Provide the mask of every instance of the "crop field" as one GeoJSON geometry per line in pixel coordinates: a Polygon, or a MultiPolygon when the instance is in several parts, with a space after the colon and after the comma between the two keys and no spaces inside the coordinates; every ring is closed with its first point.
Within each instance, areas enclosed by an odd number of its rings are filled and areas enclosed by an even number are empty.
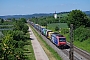
{"type": "Polygon", "coordinates": [[[51,23],[53,24],[49,24],[48,23],[47,28],[52,30],[55,31],[55,27],[58,26],[60,28],[68,28],[68,27],[67,23],[51,23]]]}
{"type": "Polygon", "coordinates": [[[65,14],[58,14],[58,17],[63,17],[68,15],[68,13],[63,13],[65,14]]]}

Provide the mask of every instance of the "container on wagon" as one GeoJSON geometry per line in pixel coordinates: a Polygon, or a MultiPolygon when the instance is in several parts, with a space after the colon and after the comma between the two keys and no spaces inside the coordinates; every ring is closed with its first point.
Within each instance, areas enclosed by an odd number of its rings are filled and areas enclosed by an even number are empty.
{"type": "Polygon", "coordinates": [[[51,30],[47,30],[46,33],[45,37],[46,36],[48,39],[49,32],[53,32],[51,30]]]}
{"type": "Polygon", "coordinates": [[[41,26],[41,30],[40,28],[41,32],[41,34],[43,34],[43,30],[46,28],[41,26]]]}
{"type": "Polygon", "coordinates": [[[43,29],[43,34],[45,37],[47,29],[43,29]]]}
{"type": "Polygon", "coordinates": [[[51,41],[51,37],[52,33],[55,33],[51,31],[50,31],[48,32],[47,33],[47,39],[48,37],[51,41]]]}

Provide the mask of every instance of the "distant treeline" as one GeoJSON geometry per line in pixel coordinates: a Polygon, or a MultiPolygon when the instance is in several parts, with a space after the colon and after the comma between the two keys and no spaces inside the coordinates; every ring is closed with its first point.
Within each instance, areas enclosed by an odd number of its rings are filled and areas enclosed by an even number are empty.
{"type": "MultiPolygon", "coordinates": [[[[55,14],[53,13],[39,13],[37,14],[25,15],[10,15],[4,16],[0,16],[0,18],[6,19],[9,18],[13,18],[17,19],[22,18],[26,18],[26,19],[34,17],[42,17],[49,16],[53,16],[55,14]]],[[[70,13],[70,11],[68,12],[57,12],[57,14],[61,14],[70,13]]],[[[90,11],[83,11],[84,13],[90,16],[90,11]]]]}

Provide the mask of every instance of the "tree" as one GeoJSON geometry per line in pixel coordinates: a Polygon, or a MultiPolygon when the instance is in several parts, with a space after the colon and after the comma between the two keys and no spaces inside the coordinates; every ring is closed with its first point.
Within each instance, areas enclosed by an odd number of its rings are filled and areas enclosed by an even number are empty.
{"type": "Polygon", "coordinates": [[[0,40],[1,40],[3,36],[4,36],[2,32],[0,32],[0,40]]]}
{"type": "Polygon", "coordinates": [[[4,23],[4,21],[5,20],[1,19],[1,23],[4,23]]]}
{"type": "Polygon", "coordinates": [[[54,30],[59,32],[59,27],[57,25],[55,28],[56,29],[54,30]]]}
{"type": "Polygon", "coordinates": [[[87,27],[90,27],[90,17],[88,17],[87,27]]]}
{"type": "Polygon", "coordinates": [[[22,29],[23,32],[27,33],[27,32],[29,28],[25,23],[22,29]]]}
{"type": "Polygon", "coordinates": [[[74,25],[74,29],[75,29],[81,26],[82,25],[83,25],[87,26],[87,22],[88,20],[86,14],[79,10],[72,10],[68,15],[68,23],[69,27],[71,23],[72,24],[74,25]]]}
{"type": "Polygon", "coordinates": [[[7,18],[7,20],[13,20],[11,18],[7,18]]]}
{"type": "Polygon", "coordinates": [[[14,24],[14,30],[22,30],[22,29],[24,25],[24,23],[19,21],[16,21],[14,24]]]}
{"type": "Polygon", "coordinates": [[[12,18],[13,23],[15,20],[15,18],[12,18]]]}
{"type": "Polygon", "coordinates": [[[14,24],[14,30],[19,30],[25,32],[23,33],[27,33],[28,29],[28,26],[23,22],[19,20],[20,21],[16,21],[14,24]]]}
{"type": "Polygon", "coordinates": [[[20,41],[20,40],[24,40],[24,38],[25,40],[24,33],[25,32],[17,30],[15,31],[10,31],[6,32],[6,36],[7,34],[11,34],[13,38],[13,40],[20,41]]]}
{"type": "Polygon", "coordinates": [[[24,23],[26,23],[26,19],[24,18],[20,18],[20,21],[24,23]]]}
{"type": "Polygon", "coordinates": [[[11,54],[12,54],[14,46],[13,41],[13,39],[10,34],[9,34],[5,36],[2,41],[2,47],[3,45],[2,49],[3,49],[4,60],[8,60],[8,55],[11,54]]]}
{"type": "Polygon", "coordinates": [[[4,57],[3,56],[3,54],[2,43],[0,43],[0,58],[4,57]]]}
{"type": "Polygon", "coordinates": [[[61,17],[60,20],[61,23],[67,23],[67,16],[63,16],[65,17],[61,17]]]}
{"type": "Polygon", "coordinates": [[[81,42],[83,42],[83,41],[88,39],[90,36],[90,30],[84,27],[85,26],[81,26],[74,31],[75,37],[74,35],[75,40],[77,40],[81,42]]]}
{"type": "Polygon", "coordinates": [[[10,31],[6,32],[6,33],[2,40],[2,46],[0,48],[0,54],[1,52],[0,56],[5,58],[3,59],[5,60],[10,60],[23,59],[23,49],[22,49],[25,44],[24,42],[25,40],[24,32],[22,31],[17,31],[19,30],[15,31],[10,31]],[[3,50],[2,51],[2,49],[3,49],[3,50]],[[1,53],[2,52],[4,53],[1,53]]]}

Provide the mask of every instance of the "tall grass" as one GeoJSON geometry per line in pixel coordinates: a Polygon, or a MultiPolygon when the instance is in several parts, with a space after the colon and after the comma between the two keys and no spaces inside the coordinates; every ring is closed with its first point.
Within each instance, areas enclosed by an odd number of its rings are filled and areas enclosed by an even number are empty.
{"type": "Polygon", "coordinates": [[[90,53],[90,38],[82,42],[76,41],[74,41],[74,45],[90,53]]]}

